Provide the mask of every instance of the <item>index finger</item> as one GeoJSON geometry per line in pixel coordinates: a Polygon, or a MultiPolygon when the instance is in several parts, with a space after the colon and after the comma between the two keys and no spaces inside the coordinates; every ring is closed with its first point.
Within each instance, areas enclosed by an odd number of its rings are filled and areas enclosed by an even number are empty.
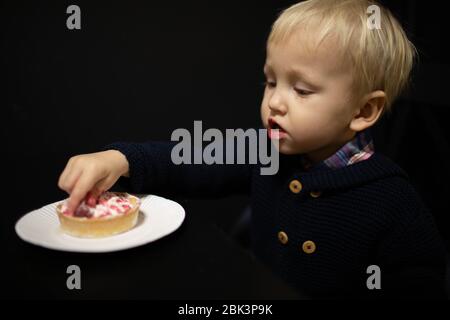
{"type": "Polygon", "coordinates": [[[83,199],[84,199],[88,192],[92,189],[96,182],[92,177],[84,172],[83,172],[77,182],[72,191],[68,200],[68,208],[69,212],[74,212],[82,200],[83,199]]]}

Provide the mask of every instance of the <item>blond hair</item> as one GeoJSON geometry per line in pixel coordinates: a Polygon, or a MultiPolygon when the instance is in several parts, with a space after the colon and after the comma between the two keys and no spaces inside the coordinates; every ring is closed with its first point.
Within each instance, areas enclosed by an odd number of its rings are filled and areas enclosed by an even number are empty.
{"type": "Polygon", "coordinates": [[[400,24],[390,11],[373,1],[365,0],[310,0],[295,4],[282,12],[273,25],[268,40],[268,45],[281,42],[301,28],[307,31],[312,29],[318,34],[314,34],[315,46],[319,46],[326,38],[331,37],[337,40],[339,54],[346,58],[353,70],[353,88],[358,97],[375,90],[383,90],[386,95],[385,111],[390,111],[392,103],[405,88],[409,82],[410,74],[416,54],[415,46],[409,41],[400,24]],[[370,28],[367,21],[369,17],[368,8],[375,4],[380,11],[380,28],[370,28]]]}

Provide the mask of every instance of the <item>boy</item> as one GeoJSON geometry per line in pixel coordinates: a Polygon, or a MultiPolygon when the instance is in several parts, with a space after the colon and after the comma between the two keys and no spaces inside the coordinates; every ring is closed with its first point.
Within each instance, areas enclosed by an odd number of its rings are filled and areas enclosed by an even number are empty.
{"type": "Polygon", "coordinates": [[[390,110],[392,103],[407,83],[414,58],[414,48],[391,13],[380,6],[380,28],[369,28],[367,10],[374,2],[362,0],[311,0],[294,5],[283,12],[274,24],[267,43],[267,56],[264,70],[267,82],[261,108],[261,118],[270,138],[278,142],[280,168],[276,175],[260,175],[256,165],[174,165],[170,159],[172,144],[152,142],[142,143],[116,143],[106,147],[105,151],[71,158],[59,180],[59,186],[70,193],[69,207],[74,210],[89,190],[94,197],[111,187],[120,177],[131,191],[156,193],[167,192],[183,195],[221,195],[234,192],[252,194],[252,246],[256,255],[289,283],[314,297],[370,297],[443,296],[443,282],[445,266],[445,251],[431,216],[409,182],[406,173],[387,158],[375,152],[369,130],[385,112],[390,110]],[[371,291],[368,270],[379,270],[382,276],[371,291]]]}

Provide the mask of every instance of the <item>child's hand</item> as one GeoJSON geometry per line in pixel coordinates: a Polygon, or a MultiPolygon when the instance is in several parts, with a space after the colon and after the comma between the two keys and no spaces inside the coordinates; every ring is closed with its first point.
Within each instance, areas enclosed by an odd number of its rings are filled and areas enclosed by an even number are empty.
{"type": "Polygon", "coordinates": [[[127,159],[121,152],[114,150],[109,150],[101,152],[80,155],[70,158],[58,181],[58,186],[62,189],[70,194],[68,205],[69,212],[74,212],[82,200],[88,195],[87,201],[95,200],[100,194],[113,186],[120,176],[128,176],[129,166],[127,159]]]}

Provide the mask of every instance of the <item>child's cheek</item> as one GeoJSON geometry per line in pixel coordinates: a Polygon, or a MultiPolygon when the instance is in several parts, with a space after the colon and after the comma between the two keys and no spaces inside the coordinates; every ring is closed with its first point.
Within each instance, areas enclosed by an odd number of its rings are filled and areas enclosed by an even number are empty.
{"type": "Polygon", "coordinates": [[[270,112],[268,107],[267,104],[264,103],[264,100],[261,106],[260,111],[260,112],[262,124],[263,124],[266,129],[268,126],[268,120],[269,114],[270,112]]]}

